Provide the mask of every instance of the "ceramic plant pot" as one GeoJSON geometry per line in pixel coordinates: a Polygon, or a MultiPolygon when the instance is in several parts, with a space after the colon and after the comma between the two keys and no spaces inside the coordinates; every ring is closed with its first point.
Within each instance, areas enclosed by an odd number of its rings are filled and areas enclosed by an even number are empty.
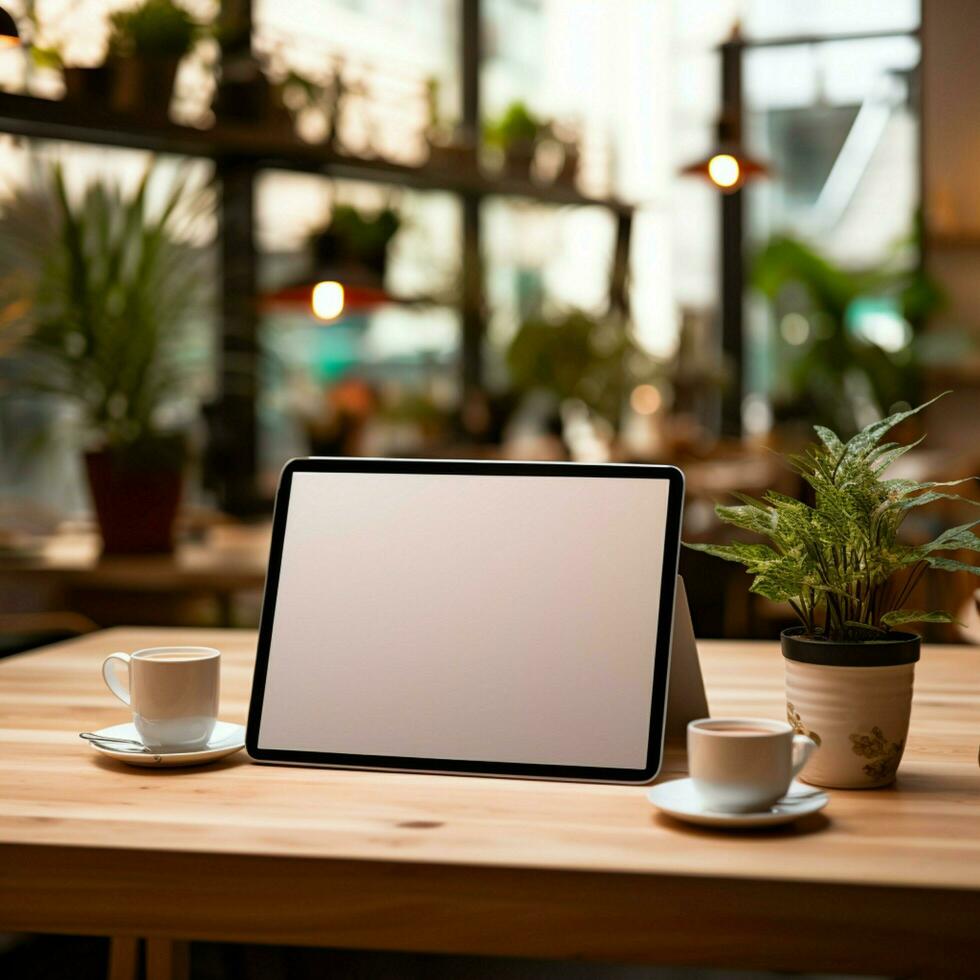
{"type": "Polygon", "coordinates": [[[165,553],[174,550],[173,531],[181,495],[183,478],[181,469],[166,462],[159,465],[132,465],[107,451],[86,454],[85,463],[94,508],[103,541],[103,553],[110,554],[165,553]]]}
{"type": "Polygon", "coordinates": [[[864,643],[832,643],[803,637],[800,626],[783,632],[781,638],[786,668],[787,717],[796,732],[812,737],[819,747],[799,777],[810,784],[833,788],[859,789],[888,785],[894,780],[905,746],[909,723],[913,688],[914,666],[920,655],[920,637],[909,633],[896,633],[893,639],[864,643]]]}
{"type": "Polygon", "coordinates": [[[504,157],[503,175],[508,178],[525,181],[531,179],[536,152],[536,141],[520,140],[512,143],[505,148],[504,157]]]}
{"type": "Polygon", "coordinates": [[[65,88],[65,99],[88,107],[95,106],[98,110],[104,107],[110,94],[112,79],[110,70],[107,65],[92,67],[65,66],[62,71],[65,88]]]}
{"type": "Polygon", "coordinates": [[[167,121],[171,99],[180,59],[175,57],[116,57],[108,62],[112,75],[110,102],[113,111],[124,114],[138,115],[158,123],[167,121]]]}
{"type": "Polygon", "coordinates": [[[575,188],[578,180],[580,161],[580,151],[576,145],[565,144],[563,162],[555,181],[558,185],[575,188]]]}

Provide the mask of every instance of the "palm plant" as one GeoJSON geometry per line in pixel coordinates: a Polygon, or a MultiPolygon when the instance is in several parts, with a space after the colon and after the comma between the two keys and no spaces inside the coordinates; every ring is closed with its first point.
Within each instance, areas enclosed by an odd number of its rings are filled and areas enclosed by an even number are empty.
{"type": "Polygon", "coordinates": [[[976,503],[947,489],[967,481],[927,482],[885,477],[887,468],[923,440],[904,445],[880,441],[891,429],[932,403],[896,413],[863,429],[845,443],[830,429],[814,426],[820,441],[787,460],[813,491],[814,505],[769,490],[760,501],[738,493],[739,505],[717,505],[716,514],[725,523],[768,539],[769,543],[689,544],[690,548],[741,564],[755,577],[750,590],[771,600],[789,602],[808,637],[843,643],[892,638],[894,628],[913,622],[949,623],[954,620],[948,612],[912,610],[904,608],[926,568],[980,574],[980,569],[942,553],[954,551],[980,551],[980,538],[972,530],[980,520],[950,528],[926,544],[905,544],[900,538],[901,525],[913,509],[947,499],[976,503]]]}
{"type": "Polygon", "coordinates": [[[153,171],[148,169],[134,191],[101,182],[91,183],[77,201],[69,195],[60,166],[44,168],[37,184],[0,207],[0,308],[7,335],[16,339],[22,356],[21,381],[31,389],[66,399],[78,408],[89,446],[120,454],[157,453],[174,427],[174,409],[187,395],[189,373],[194,366],[190,329],[203,301],[204,276],[199,252],[182,239],[183,226],[193,211],[199,213],[205,189],[188,191],[184,175],[179,175],[156,208],[150,205],[153,171]]]}

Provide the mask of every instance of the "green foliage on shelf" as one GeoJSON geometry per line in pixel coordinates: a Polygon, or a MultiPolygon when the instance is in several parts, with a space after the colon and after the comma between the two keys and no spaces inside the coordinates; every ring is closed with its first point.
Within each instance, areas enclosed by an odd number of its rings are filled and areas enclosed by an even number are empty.
{"type": "Polygon", "coordinates": [[[572,311],[556,319],[535,316],[523,321],[507,350],[506,361],[512,384],[520,392],[543,391],[551,394],[560,402],[576,398],[614,426],[618,423],[624,401],[635,384],[652,376],[656,367],[653,358],[637,344],[628,328],[611,318],[598,320],[580,311],[572,311]]]}
{"type": "Polygon", "coordinates": [[[206,280],[200,252],[179,238],[179,225],[191,215],[199,216],[209,203],[207,189],[188,189],[185,174],[179,174],[158,205],[150,205],[152,172],[149,168],[134,191],[125,191],[115,184],[92,182],[80,197],[70,195],[59,165],[42,169],[35,185],[0,206],[0,317],[21,354],[21,381],[29,390],[61,397],[77,407],[89,445],[132,454],[161,451],[172,444],[175,407],[188,400],[188,376],[196,365],[189,343],[194,315],[202,310],[206,280]]]}
{"type": "MultiPolygon", "coordinates": [[[[782,235],[774,237],[755,257],[751,280],[772,304],[777,317],[793,312],[805,317],[810,332],[796,347],[781,343],[781,361],[774,373],[773,401],[778,417],[816,420],[850,436],[859,429],[859,401],[872,401],[881,412],[914,398],[921,387],[922,345],[915,333],[926,317],[942,306],[942,296],[937,286],[915,265],[899,254],[876,267],[852,270],[835,263],[800,240],[782,235]],[[899,328],[909,331],[908,344],[890,351],[870,341],[854,328],[861,304],[870,301],[886,305],[899,328]]],[[[915,239],[900,244],[900,253],[906,245],[916,246],[915,239]]]]}
{"type": "Polygon", "coordinates": [[[350,205],[338,205],[332,213],[330,227],[334,233],[340,236],[349,243],[356,254],[370,255],[386,247],[400,228],[400,219],[396,211],[387,207],[375,215],[367,214],[350,205]]]}
{"type": "Polygon", "coordinates": [[[505,150],[510,147],[523,144],[533,144],[548,128],[546,123],[534,116],[522,101],[512,102],[498,119],[486,123],[484,127],[484,138],[487,143],[505,150]]]}
{"type": "Polygon", "coordinates": [[[933,402],[895,414],[864,428],[845,443],[830,429],[814,426],[820,440],[787,460],[813,491],[814,506],[770,490],[759,500],[737,493],[740,505],[717,505],[716,514],[725,523],[766,538],[770,543],[688,544],[690,548],[741,564],[755,577],[750,591],[772,600],[789,602],[810,637],[837,642],[870,641],[889,638],[890,630],[914,622],[948,623],[955,620],[947,613],[903,609],[926,568],[980,574],[980,568],[941,554],[952,551],[980,551],[980,539],[973,530],[980,520],[950,528],[926,544],[905,544],[898,537],[904,520],[913,509],[947,499],[977,504],[947,489],[967,480],[922,483],[907,479],[885,479],[884,470],[923,440],[907,444],[880,441],[889,431],[933,402]]]}
{"type": "Polygon", "coordinates": [[[326,266],[360,264],[378,274],[383,274],[388,246],[401,226],[401,218],[394,209],[387,207],[376,214],[370,214],[350,205],[338,204],[333,209],[328,227],[323,231],[313,236],[313,247],[317,263],[326,266]]]}
{"type": "Polygon", "coordinates": [[[40,69],[44,69],[61,70],[64,66],[63,56],[58,48],[54,47],[43,47],[36,45],[31,45],[29,51],[29,56],[34,67],[40,69]]]}
{"type": "Polygon", "coordinates": [[[115,55],[127,56],[180,58],[189,52],[197,35],[197,26],[185,8],[171,0],[146,0],[138,6],[115,11],[111,15],[110,51],[115,55]]]}

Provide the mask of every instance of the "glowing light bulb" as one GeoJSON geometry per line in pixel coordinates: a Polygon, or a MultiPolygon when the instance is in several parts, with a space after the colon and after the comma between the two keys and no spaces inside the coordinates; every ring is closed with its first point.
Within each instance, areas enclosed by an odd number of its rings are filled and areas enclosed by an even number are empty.
{"type": "Polygon", "coordinates": [[[711,180],[718,186],[722,188],[733,188],[739,183],[741,176],[741,170],[738,160],[730,154],[717,154],[711,158],[708,164],[708,174],[711,180]]]}
{"type": "Polygon", "coordinates": [[[345,294],[343,285],[335,281],[321,281],[314,286],[311,297],[311,305],[314,315],[320,319],[326,321],[334,320],[342,314],[345,304],[345,294]]]}

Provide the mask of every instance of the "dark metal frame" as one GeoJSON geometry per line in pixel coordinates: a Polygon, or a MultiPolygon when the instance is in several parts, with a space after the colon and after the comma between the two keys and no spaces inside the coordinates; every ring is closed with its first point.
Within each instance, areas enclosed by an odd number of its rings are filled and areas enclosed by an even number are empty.
{"type": "Polygon", "coordinates": [[[290,461],[284,469],[276,499],[270,557],[263,602],[245,745],[250,756],[260,762],[346,768],[560,779],[623,783],[644,783],[652,781],[660,771],[665,729],[667,688],[685,479],[676,467],[650,465],[396,460],[340,458],[314,458],[290,461]],[[259,737],[288,515],[292,478],[295,473],[329,474],[342,472],[376,474],[378,480],[391,473],[449,477],[633,479],[666,481],[669,485],[657,625],[653,651],[654,665],[646,765],[641,769],[507,763],[484,760],[468,760],[365,755],[328,752],[312,752],[259,746],[259,737]]]}
{"type": "MultiPolygon", "coordinates": [[[[732,192],[721,194],[720,274],[721,284],[721,343],[723,362],[728,375],[721,402],[721,431],[723,435],[738,438],[742,435],[742,413],[744,362],[744,312],[743,303],[745,268],[744,257],[744,189],[740,187],[732,192]]],[[[720,47],[722,108],[718,129],[719,145],[742,146],[743,136],[742,55],[744,44],[737,34],[720,47]]]]}
{"type": "MultiPolygon", "coordinates": [[[[744,304],[745,282],[744,236],[745,216],[744,188],[722,195],[720,207],[721,350],[731,376],[722,401],[721,431],[725,435],[738,437],[742,436],[742,402],[744,395],[744,304]]],[[[745,39],[737,31],[719,47],[721,62],[721,109],[718,128],[719,144],[741,146],[744,136],[743,55],[746,50],[777,47],[804,46],[846,41],[869,40],[887,37],[920,37],[920,29],[885,31],[802,35],[755,39],[745,39]]],[[[921,170],[921,140],[920,136],[920,174],[921,170]]]]}

